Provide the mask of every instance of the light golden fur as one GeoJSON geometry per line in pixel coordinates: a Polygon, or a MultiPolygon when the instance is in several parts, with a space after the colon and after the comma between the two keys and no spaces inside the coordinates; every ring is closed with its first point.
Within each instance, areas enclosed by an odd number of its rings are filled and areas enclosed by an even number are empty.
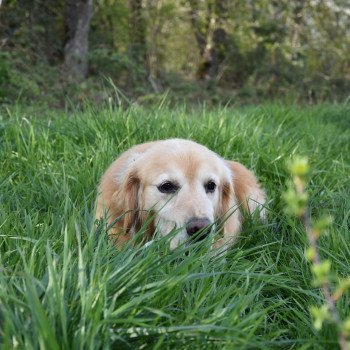
{"type": "Polygon", "coordinates": [[[225,218],[221,232],[221,236],[214,242],[214,247],[227,246],[233,243],[241,228],[242,210],[253,212],[258,209],[262,218],[265,214],[262,206],[265,202],[265,195],[252,172],[239,163],[223,159],[206,147],[189,140],[173,139],[146,143],[134,146],[113,162],[102,177],[99,187],[99,193],[97,201],[96,215],[98,219],[105,217],[110,225],[120,216],[121,217],[108,232],[119,246],[129,241],[142,226],[149,217],[153,218],[148,228],[147,239],[151,239],[156,229],[163,237],[174,228],[180,229],[170,243],[172,249],[189,239],[186,230],[186,223],[193,217],[206,217],[213,223],[220,219],[225,218]],[[159,192],[158,187],[164,181],[174,181],[179,184],[179,190],[173,195],[159,192]],[[204,183],[209,180],[214,181],[217,187],[213,193],[207,193],[204,188],[204,183]]]}

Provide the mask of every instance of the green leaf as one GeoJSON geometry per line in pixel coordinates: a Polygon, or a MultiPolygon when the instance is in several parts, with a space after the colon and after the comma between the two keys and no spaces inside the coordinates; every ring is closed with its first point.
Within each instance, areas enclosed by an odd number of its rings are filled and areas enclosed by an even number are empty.
{"type": "Polygon", "coordinates": [[[287,164],[288,169],[293,176],[297,176],[303,178],[309,173],[309,170],[308,159],[305,157],[296,156],[296,157],[289,161],[287,164]]]}
{"type": "Polygon", "coordinates": [[[306,206],[308,199],[308,194],[306,193],[299,194],[291,187],[283,194],[283,198],[286,204],[286,206],[285,210],[287,214],[295,216],[301,216],[305,211],[306,206]]]}
{"type": "Polygon", "coordinates": [[[320,263],[321,264],[313,265],[311,268],[315,278],[315,283],[316,285],[320,285],[327,282],[329,278],[330,268],[331,268],[331,264],[330,260],[325,260],[320,263]]]}
{"type": "Polygon", "coordinates": [[[329,312],[328,305],[325,304],[320,307],[314,306],[310,307],[310,312],[313,318],[313,324],[316,330],[321,330],[322,326],[325,321],[330,319],[331,317],[329,312]]]}

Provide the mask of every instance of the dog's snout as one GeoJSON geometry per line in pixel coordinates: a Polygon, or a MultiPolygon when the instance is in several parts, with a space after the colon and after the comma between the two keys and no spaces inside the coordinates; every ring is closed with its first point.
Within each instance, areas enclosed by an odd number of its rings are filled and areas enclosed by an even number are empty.
{"type": "Polygon", "coordinates": [[[197,240],[201,240],[205,238],[209,235],[211,222],[209,219],[205,218],[198,218],[194,217],[189,220],[186,226],[186,230],[188,235],[197,239],[197,240]],[[198,235],[196,234],[199,233],[198,235]]]}

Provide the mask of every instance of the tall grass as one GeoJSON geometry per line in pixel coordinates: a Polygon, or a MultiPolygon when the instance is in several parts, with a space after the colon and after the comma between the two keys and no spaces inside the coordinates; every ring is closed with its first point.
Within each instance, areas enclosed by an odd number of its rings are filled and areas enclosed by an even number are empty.
{"type": "MultiPolygon", "coordinates": [[[[350,108],[344,105],[297,108],[277,105],[266,105],[257,107],[205,109],[154,107],[146,110],[133,106],[125,110],[115,108],[95,109],[92,105],[81,112],[65,114],[53,111],[34,113],[18,106],[0,113],[0,347],[4,349],[96,349],[103,348],[126,349],[253,349],[289,348],[312,349],[333,349],[337,347],[336,330],[328,324],[318,333],[313,327],[308,307],[322,301],[322,292],[312,284],[312,275],[304,255],[307,244],[302,224],[284,215],[281,193],[285,190],[287,174],[284,163],[295,153],[309,157],[313,172],[309,187],[310,209],[313,214],[328,213],[334,216],[335,222],[329,234],[319,241],[322,256],[331,260],[333,271],[344,278],[350,271],[350,238],[349,227],[350,205],[350,108]],[[238,160],[255,171],[268,193],[269,221],[265,224],[248,217],[239,240],[225,257],[213,257],[205,243],[190,248],[187,253],[183,247],[170,253],[165,239],[144,249],[125,248],[119,252],[107,242],[103,228],[94,226],[93,208],[98,180],[108,164],[122,152],[136,143],[170,137],[190,138],[204,144],[226,158],[238,160]]],[[[347,292],[338,303],[340,317],[350,316],[350,296],[347,292]]]]}

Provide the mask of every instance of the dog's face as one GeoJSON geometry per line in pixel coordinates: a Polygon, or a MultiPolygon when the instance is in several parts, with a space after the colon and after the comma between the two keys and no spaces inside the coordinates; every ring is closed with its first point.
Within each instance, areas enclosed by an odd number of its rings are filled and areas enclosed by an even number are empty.
{"type": "Polygon", "coordinates": [[[145,222],[149,223],[145,234],[149,239],[157,230],[163,237],[175,229],[177,234],[172,238],[170,244],[172,249],[184,242],[194,239],[204,239],[208,236],[209,228],[218,218],[220,223],[220,233],[222,237],[213,244],[213,248],[220,247],[226,248],[231,245],[240,230],[242,217],[240,211],[244,210],[251,213],[258,209],[261,217],[265,218],[265,211],[262,206],[265,202],[265,193],[260,187],[253,173],[239,163],[234,161],[224,160],[204,146],[191,141],[178,139],[172,139],[163,141],[156,141],[134,146],[114,161],[104,174],[100,182],[96,213],[96,218],[106,218],[110,225],[109,234],[118,245],[123,245],[131,239],[134,233],[138,232],[145,222]]]}
{"type": "MultiPolygon", "coordinates": [[[[147,151],[139,154],[135,153],[127,162],[124,175],[118,180],[127,183],[125,196],[129,196],[130,206],[142,212],[151,211],[155,213],[155,225],[162,236],[166,235],[175,228],[179,231],[169,243],[172,249],[196,236],[197,239],[204,238],[208,235],[208,228],[218,216],[225,214],[234,198],[232,182],[232,173],[223,159],[205,147],[190,141],[180,140],[167,140],[158,143],[157,147],[153,147],[147,151]],[[199,230],[201,236],[197,237],[199,230]]],[[[133,216],[132,221],[138,221],[133,216]]]]}

